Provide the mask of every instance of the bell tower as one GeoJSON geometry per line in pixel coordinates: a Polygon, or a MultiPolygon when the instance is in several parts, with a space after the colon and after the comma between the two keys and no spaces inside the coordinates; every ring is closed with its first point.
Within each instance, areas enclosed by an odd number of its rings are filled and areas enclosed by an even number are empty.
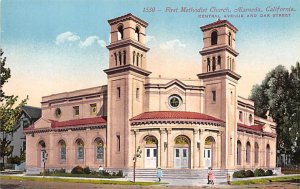
{"type": "Polygon", "coordinates": [[[108,20],[111,30],[111,42],[107,47],[109,50],[109,68],[103,71],[107,74],[108,81],[107,88],[108,101],[107,124],[107,145],[106,149],[107,155],[107,167],[130,168],[133,164],[132,159],[135,151],[135,147],[131,142],[133,142],[129,119],[143,112],[144,108],[143,104],[145,79],[151,72],[147,71],[146,53],[150,49],[145,46],[145,30],[148,25],[148,23],[131,14],[126,14],[126,15],[109,20],[108,20]]]}
{"type": "Polygon", "coordinates": [[[203,33],[203,39],[204,45],[200,53],[202,56],[202,73],[198,74],[198,78],[202,80],[205,87],[205,103],[204,112],[208,114],[223,120],[226,124],[225,132],[221,134],[222,145],[218,148],[221,148],[223,154],[220,168],[231,169],[235,166],[235,161],[237,122],[236,115],[237,103],[236,86],[241,76],[236,73],[236,68],[238,52],[235,49],[235,39],[237,28],[228,21],[226,20],[217,20],[216,22],[200,27],[203,33]]]}

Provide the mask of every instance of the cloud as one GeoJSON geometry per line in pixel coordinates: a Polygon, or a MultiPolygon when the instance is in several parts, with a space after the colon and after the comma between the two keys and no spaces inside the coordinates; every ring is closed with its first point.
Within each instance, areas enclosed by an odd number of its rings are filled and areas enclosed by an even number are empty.
{"type": "Polygon", "coordinates": [[[81,41],[79,45],[81,48],[85,48],[90,46],[94,44],[95,43],[96,43],[100,46],[104,48],[105,46],[106,48],[106,42],[104,40],[100,40],[98,36],[91,36],[87,37],[84,41],[81,41]]]}
{"type": "Polygon", "coordinates": [[[69,32],[62,33],[58,35],[57,35],[55,43],[58,44],[56,45],[62,44],[66,42],[74,42],[80,40],[80,37],[77,35],[73,33],[68,31],[69,32]]]}
{"type": "Polygon", "coordinates": [[[152,41],[156,42],[156,38],[153,36],[146,36],[145,41],[145,43],[148,43],[152,41]]]}
{"type": "Polygon", "coordinates": [[[167,41],[163,43],[162,43],[158,46],[163,50],[171,50],[177,48],[185,48],[186,46],[186,45],[182,43],[179,39],[175,39],[173,40],[167,41]]]}

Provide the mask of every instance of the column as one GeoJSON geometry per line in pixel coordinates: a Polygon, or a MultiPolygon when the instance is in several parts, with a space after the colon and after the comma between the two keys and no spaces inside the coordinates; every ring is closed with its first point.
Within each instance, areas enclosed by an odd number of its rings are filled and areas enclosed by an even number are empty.
{"type": "Polygon", "coordinates": [[[167,168],[171,168],[173,159],[172,160],[173,156],[173,141],[171,141],[171,129],[167,129],[167,168]]]}
{"type": "Polygon", "coordinates": [[[162,168],[166,168],[167,166],[167,156],[166,151],[167,153],[167,148],[165,148],[164,143],[167,142],[167,137],[165,128],[161,128],[160,131],[160,152],[159,156],[160,162],[158,165],[162,168]]]}
{"type": "Polygon", "coordinates": [[[200,142],[199,157],[200,164],[200,168],[204,168],[204,152],[205,138],[204,140],[203,135],[205,131],[206,130],[202,129],[201,128],[199,138],[200,142]]]}
{"type": "Polygon", "coordinates": [[[222,148],[221,144],[222,146],[221,139],[221,134],[220,131],[217,135],[217,143],[216,147],[217,157],[217,165],[216,163],[217,168],[221,168],[222,154],[222,148]]]}
{"type": "Polygon", "coordinates": [[[199,151],[197,143],[198,143],[199,139],[199,129],[194,129],[193,136],[193,141],[194,147],[193,154],[191,154],[193,157],[193,168],[199,168],[199,151]]]}

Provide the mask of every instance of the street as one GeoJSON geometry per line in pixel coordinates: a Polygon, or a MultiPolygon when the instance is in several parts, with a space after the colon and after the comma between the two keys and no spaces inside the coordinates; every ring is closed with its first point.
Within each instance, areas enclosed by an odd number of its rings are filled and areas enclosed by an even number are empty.
{"type": "Polygon", "coordinates": [[[6,179],[1,179],[0,184],[0,189],[99,189],[103,188],[108,189],[106,188],[113,189],[138,189],[142,188],[151,189],[156,189],[154,188],[162,189],[166,188],[183,189],[216,188],[231,188],[235,189],[242,188],[252,189],[257,188],[271,189],[275,188],[282,189],[300,189],[300,183],[282,182],[273,182],[265,184],[257,185],[234,186],[222,185],[217,185],[211,186],[213,185],[195,186],[177,186],[163,185],[145,186],[123,185],[101,185],[97,184],[79,183],[54,182],[27,181],[12,180],[6,179]]]}

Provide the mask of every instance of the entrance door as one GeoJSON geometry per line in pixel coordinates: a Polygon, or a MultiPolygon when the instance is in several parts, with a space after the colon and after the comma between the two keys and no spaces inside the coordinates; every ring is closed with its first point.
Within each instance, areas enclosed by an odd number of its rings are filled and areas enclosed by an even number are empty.
{"type": "Polygon", "coordinates": [[[145,168],[156,168],[157,162],[157,148],[145,148],[145,168]]]}
{"type": "Polygon", "coordinates": [[[43,169],[44,165],[44,162],[45,152],[46,151],[42,150],[39,152],[41,153],[40,158],[41,166],[43,169]]]}
{"type": "Polygon", "coordinates": [[[212,151],[211,149],[204,149],[204,159],[205,167],[207,168],[211,167],[212,151]]]}
{"type": "Polygon", "coordinates": [[[188,162],[189,157],[188,152],[188,148],[174,148],[174,168],[188,168],[189,160],[188,162]]]}

